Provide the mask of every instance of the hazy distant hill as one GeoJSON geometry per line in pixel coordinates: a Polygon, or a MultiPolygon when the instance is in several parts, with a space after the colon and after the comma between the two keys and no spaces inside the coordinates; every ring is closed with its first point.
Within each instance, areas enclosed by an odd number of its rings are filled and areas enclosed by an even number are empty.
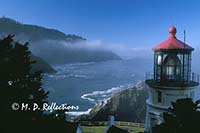
{"type": "Polygon", "coordinates": [[[80,120],[100,121],[107,121],[108,115],[112,114],[113,115],[114,115],[116,120],[123,121],[141,122],[143,123],[145,119],[146,107],[145,101],[147,97],[147,92],[145,88],[145,84],[143,83],[141,83],[136,86],[132,88],[130,88],[120,92],[113,95],[110,100],[107,101],[107,103],[102,103],[95,106],[89,114],[90,115],[83,115],[78,118],[80,120]]]}
{"type": "Polygon", "coordinates": [[[59,31],[54,29],[50,29],[35,25],[23,24],[12,19],[4,17],[3,17],[1,18],[0,19],[0,34],[13,34],[17,36],[26,37],[27,40],[32,41],[45,40],[43,39],[61,40],[72,41],[85,40],[85,39],[81,37],[76,35],[72,35],[70,34],[66,35],[63,33],[59,31]]]}
{"type": "Polygon", "coordinates": [[[39,51],[38,54],[36,51],[35,53],[47,61],[51,64],[61,64],[68,63],[85,62],[96,62],[112,60],[117,60],[122,59],[117,55],[115,54],[111,51],[105,50],[101,50],[97,49],[93,50],[86,49],[72,48],[63,49],[63,50],[59,48],[51,48],[53,49],[48,49],[49,52],[44,52],[44,53],[39,51]]]}
{"type": "Polygon", "coordinates": [[[65,34],[59,31],[58,30],[45,28],[40,26],[24,24],[18,22],[12,19],[4,17],[0,18],[0,36],[5,36],[9,34],[13,34],[15,35],[15,39],[21,41],[30,42],[30,47],[33,54],[37,56],[41,57],[49,63],[52,64],[61,64],[79,62],[94,62],[101,61],[114,60],[121,59],[119,56],[112,52],[112,51],[100,48],[94,48],[95,44],[94,46],[93,44],[87,45],[87,40],[77,35],[68,34],[68,35],[65,34]]]}
{"type": "Polygon", "coordinates": [[[31,55],[31,59],[37,62],[34,64],[33,63],[32,70],[34,71],[38,71],[39,70],[45,73],[52,73],[56,71],[45,61],[41,58],[33,55],[31,55]]]}

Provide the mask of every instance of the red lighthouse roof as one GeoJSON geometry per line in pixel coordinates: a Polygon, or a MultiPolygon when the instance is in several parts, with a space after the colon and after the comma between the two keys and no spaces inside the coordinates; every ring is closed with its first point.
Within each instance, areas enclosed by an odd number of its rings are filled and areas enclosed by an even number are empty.
{"type": "Polygon", "coordinates": [[[192,50],[190,51],[194,50],[193,48],[181,41],[177,39],[175,35],[176,33],[176,28],[173,26],[169,28],[169,32],[170,34],[169,38],[161,43],[155,46],[155,47],[152,49],[156,51],[157,50],[192,50]]]}

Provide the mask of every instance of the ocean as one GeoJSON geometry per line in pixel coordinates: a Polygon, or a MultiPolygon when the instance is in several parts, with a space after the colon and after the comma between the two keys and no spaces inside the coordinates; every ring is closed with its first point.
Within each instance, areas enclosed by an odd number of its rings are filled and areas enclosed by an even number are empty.
{"type": "Polygon", "coordinates": [[[118,60],[102,62],[77,63],[53,66],[57,72],[54,74],[45,74],[43,77],[43,85],[44,89],[50,92],[48,99],[49,103],[54,102],[58,104],[67,104],[75,106],[79,106],[78,112],[76,111],[77,114],[88,113],[91,108],[96,104],[108,98],[113,94],[127,88],[132,87],[137,83],[141,81],[145,80],[145,73],[151,71],[152,71],[152,63],[151,65],[152,60],[142,59],[130,59],[128,60],[118,60]]]}

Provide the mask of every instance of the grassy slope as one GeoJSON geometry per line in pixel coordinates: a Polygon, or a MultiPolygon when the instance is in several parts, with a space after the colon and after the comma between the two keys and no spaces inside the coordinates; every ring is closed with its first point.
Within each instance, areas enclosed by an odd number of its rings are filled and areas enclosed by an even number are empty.
{"type": "MultiPolygon", "coordinates": [[[[104,133],[107,128],[107,126],[81,126],[81,127],[83,131],[83,133],[104,133]]],[[[123,129],[129,129],[130,131],[130,133],[137,133],[145,131],[143,130],[145,129],[141,127],[127,126],[116,126],[123,129]]]]}

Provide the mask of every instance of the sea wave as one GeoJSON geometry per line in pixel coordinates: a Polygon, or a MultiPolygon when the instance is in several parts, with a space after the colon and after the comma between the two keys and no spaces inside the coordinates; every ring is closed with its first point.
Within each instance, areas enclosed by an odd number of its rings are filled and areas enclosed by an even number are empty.
{"type": "Polygon", "coordinates": [[[89,79],[93,77],[81,74],[51,74],[53,75],[49,74],[45,76],[49,77],[47,78],[55,79],[56,80],[68,78],[78,78],[89,79]]]}
{"type": "Polygon", "coordinates": [[[95,62],[85,62],[81,63],[70,63],[56,66],[53,67],[57,69],[62,68],[68,67],[81,66],[85,66],[93,64],[95,64],[95,62]]]}
{"type": "Polygon", "coordinates": [[[104,100],[109,97],[114,93],[121,91],[124,87],[125,86],[120,86],[118,87],[114,87],[110,89],[103,91],[94,91],[90,93],[83,94],[81,97],[83,99],[87,100],[91,102],[96,102],[94,103],[99,102],[103,100],[104,100]]]}
{"type": "Polygon", "coordinates": [[[81,63],[67,64],[56,66],[54,66],[54,67],[57,72],[53,74],[44,74],[44,76],[50,79],[54,79],[56,80],[68,78],[78,78],[89,79],[93,78],[94,74],[94,73],[86,71],[83,71],[81,66],[84,66],[93,64],[96,62],[88,62],[86,63],[81,63]]]}
{"type": "Polygon", "coordinates": [[[65,112],[65,114],[72,116],[77,116],[87,114],[89,114],[92,109],[93,108],[90,108],[86,111],[77,111],[65,112]]]}
{"type": "Polygon", "coordinates": [[[98,103],[104,101],[110,97],[111,97],[112,94],[119,92],[123,90],[134,86],[133,84],[128,84],[130,85],[121,85],[117,87],[113,87],[107,90],[103,91],[94,91],[90,93],[83,94],[81,97],[82,99],[87,100],[94,103],[98,103]]]}

